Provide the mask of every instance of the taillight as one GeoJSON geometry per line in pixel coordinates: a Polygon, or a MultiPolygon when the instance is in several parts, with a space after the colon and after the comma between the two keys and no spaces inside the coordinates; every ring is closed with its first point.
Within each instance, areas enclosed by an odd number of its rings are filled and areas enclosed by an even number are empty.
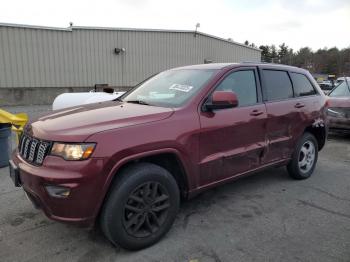
{"type": "Polygon", "coordinates": [[[325,102],[325,107],[328,108],[330,107],[330,100],[327,98],[325,102]]]}

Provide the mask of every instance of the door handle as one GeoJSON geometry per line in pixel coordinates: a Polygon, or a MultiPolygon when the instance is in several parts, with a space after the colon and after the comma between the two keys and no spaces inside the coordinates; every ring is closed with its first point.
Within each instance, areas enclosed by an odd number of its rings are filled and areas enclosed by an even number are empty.
{"type": "Polygon", "coordinates": [[[258,116],[264,113],[263,111],[258,110],[254,110],[249,114],[252,116],[258,116]]]}
{"type": "Polygon", "coordinates": [[[305,104],[301,103],[296,103],[295,106],[295,108],[300,108],[305,107],[305,104]]]}

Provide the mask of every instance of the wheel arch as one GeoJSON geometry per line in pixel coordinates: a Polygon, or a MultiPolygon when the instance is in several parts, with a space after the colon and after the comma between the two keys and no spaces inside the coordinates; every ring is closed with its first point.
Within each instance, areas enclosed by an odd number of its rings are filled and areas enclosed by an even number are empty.
{"type": "Polygon", "coordinates": [[[318,150],[320,151],[324,146],[326,142],[327,136],[327,130],[325,126],[316,126],[312,125],[305,128],[304,133],[307,132],[308,132],[315,136],[316,139],[318,144],[318,150]]]}
{"type": "Polygon", "coordinates": [[[143,162],[147,162],[151,163],[156,164],[166,169],[175,179],[179,187],[180,193],[182,198],[187,198],[188,192],[190,188],[190,183],[188,177],[188,171],[183,160],[180,155],[180,153],[175,149],[170,148],[168,149],[156,150],[133,155],[127,157],[119,161],[113,166],[106,182],[103,190],[103,194],[100,199],[98,208],[96,210],[96,219],[99,215],[107,198],[111,187],[115,180],[118,179],[118,173],[122,170],[135,163],[143,162]]]}

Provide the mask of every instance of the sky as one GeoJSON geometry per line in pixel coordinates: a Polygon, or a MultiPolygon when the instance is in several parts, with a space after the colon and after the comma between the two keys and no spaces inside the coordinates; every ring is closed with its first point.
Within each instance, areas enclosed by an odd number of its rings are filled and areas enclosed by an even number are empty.
{"type": "Polygon", "coordinates": [[[200,23],[199,31],[243,43],[245,39],[258,45],[275,44],[276,46],[284,42],[290,47],[296,50],[307,45],[313,49],[338,47],[339,49],[350,47],[350,0],[224,0],[175,0],[171,1],[163,0],[64,0],[57,1],[43,0],[0,0],[1,11],[0,16],[0,23],[9,23],[38,25],[56,27],[68,27],[70,21],[75,26],[119,27],[138,28],[194,30],[196,24],[200,23]]]}

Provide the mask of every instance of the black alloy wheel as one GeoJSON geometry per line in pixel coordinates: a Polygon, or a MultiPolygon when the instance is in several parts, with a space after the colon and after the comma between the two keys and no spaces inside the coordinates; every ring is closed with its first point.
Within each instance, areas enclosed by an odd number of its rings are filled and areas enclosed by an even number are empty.
{"type": "Polygon", "coordinates": [[[170,205],[169,198],[169,194],[165,188],[159,183],[155,181],[147,182],[139,186],[130,194],[125,206],[123,224],[128,234],[134,237],[147,237],[159,230],[159,229],[163,224],[167,216],[170,205]]]}
{"type": "Polygon", "coordinates": [[[102,209],[100,217],[100,222],[101,228],[106,237],[114,244],[130,250],[138,250],[152,245],[160,240],[170,229],[176,217],[180,203],[180,194],[179,187],[174,177],[164,168],[151,163],[135,163],[121,170],[116,176],[111,186],[102,209]]]}

